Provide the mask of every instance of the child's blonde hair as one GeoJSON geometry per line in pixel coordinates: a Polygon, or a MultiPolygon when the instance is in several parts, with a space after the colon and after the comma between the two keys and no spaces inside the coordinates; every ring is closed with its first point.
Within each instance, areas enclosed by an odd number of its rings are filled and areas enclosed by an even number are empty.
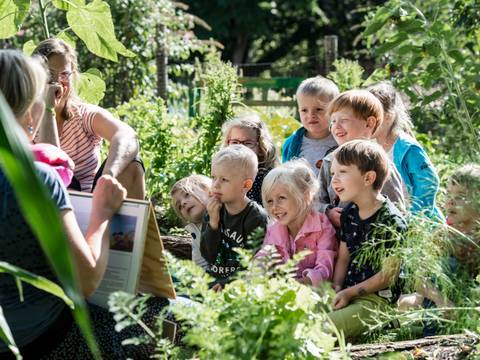
{"type": "Polygon", "coordinates": [[[327,109],[327,116],[331,116],[332,114],[345,108],[351,110],[354,114],[356,116],[367,121],[367,118],[372,116],[376,118],[376,123],[373,129],[372,136],[379,129],[384,117],[383,107],[380,101],[373,94],[366,90],[360,89],[362,90],[350,90],[342,93],[331,101],[327,109]]]}
{"type": "Polygon", "coordinates": [[[195,197],[199,202],[206,206],[208,200],[209,192],[211,188],[212,183],[211,179],[203,175],[193,174],[177,181],[172,187],[170,191],[172,206],[177,216],[184,220],[187,220],[182,217],[179,205],[181,204],[174,200],[174,196],[180,191],[195,197]]]}
{"type": "Polygon", "coordinates": [[[21,119],[28,111],[34,103],[40,99],[44,95],[47,84],[47,77],[45,68],[41,62],[37,59],[25,56],[23,53],[17,50],[0,50],[0,87],[1,92],[3,93],[13,113],[17,119],[21,119]]]}
{"type": "Polygon", "coordinates": [[[212,167],[224,164],[231,168],[234,172],[241,172],[245,177],[245,179],[255,179],[258,169],[258,162],[257,155],[250,149],[242,145],[231,145],[221,149],[216,153],[214,155],[212,159],[212,167]]]}
{"type": "Polygon", "coordinates": [[[388,131],[396,134],[403,132],[413,136],[413,130],[412,132],[413,125],[408,110],[399,93],[392,84],[390,81],[383,81],[370,86],[366,89],[380,100],[385,114],[390,114],[393,119],[392,127],[388,131]]]}
{"type": "Polygon", "coordinates": [[[285,187],[295,200],[300,210],[299,216],[305,216],[309,213],[313,206],[313,199],[319,188],[319,183],[308,162],[303,158],[289,161],[270,171],[264,179],[262,187],[262,198],[263,202],[266,206],[267,211],[269,211],[268,202],[268,197],[276,186],[281,185],[285,187]]]}
{"type": "Polygon", "coordinates": [[[256,140],[258,143],[258,164],[259,168],[269,169],[274,167],[277,161],[276,149],[269,131],[266,125],[256,113],[246,113],[224,123],[222,127],[223,140],[222,145],[224,147],[228,146],[230,134],[233,128],[248,129],[253,131],[256,135],[256,140]]]}
{"type": "Polygon", "coordinates": [[[297,99],[299,95],[305,95],[324,98],[329,101],[336,97],[340,93],[338,88],[336,84],[332,81],[319,75],[318,76],[305,79],[301,83],[297,89],[296,94],[297,99]]]}
{"type": "Polygon", "coordinates": [[[480,165],[472,163],[464,165],[463,166],[455,170],[453,174],[449,177],[449,183],[453,185],[457,185],[463,187],[470,195],[474,197],[476,201],[480,203],[480,165]]]}

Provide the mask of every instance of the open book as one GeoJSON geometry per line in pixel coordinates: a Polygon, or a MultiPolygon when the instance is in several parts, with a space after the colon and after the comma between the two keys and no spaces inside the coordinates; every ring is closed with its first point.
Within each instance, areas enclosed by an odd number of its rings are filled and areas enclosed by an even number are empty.
{"type": "MultiPolygon", "coordinates": [[[[110,293],[121,290],[133,294],[140,292],[148,293],[167,298],[174,299],[176,295],[163,252],[164,248],[161,240],[153,209],[150,203],[146,201],[127,199],[112,219],[110,229],[110,250],[107,268],[103,279],[97,291],[87,300],[102,307],[108,308],[108,297],[110,293]]],[[[85,234],[88,227],[92,204],[92,194],[74,191],[70,191],[70,196],[76,218],[81,230],[85,234]]]]}

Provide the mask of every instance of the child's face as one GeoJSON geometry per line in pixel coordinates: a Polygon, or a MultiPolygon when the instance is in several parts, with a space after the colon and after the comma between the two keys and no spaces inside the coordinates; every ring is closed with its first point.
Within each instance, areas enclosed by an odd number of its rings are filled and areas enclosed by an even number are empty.
{"type": "Polygon", "coordinates": [[[252,129],[233,127],[230,131],[227,141],[228,145],[240,144],[245,146],[252,150],[258,155],[258,144],[256,132],[252,129]]]}
{"type": "Polygon", "coordinates": [[[206,208],[196,197],[189,193],[181,190],[175,192],[173,196],[174,205],[178,210],[185,221],[192,223],[197,223],[201,222],[206,208]]]}
{"type": "Polygon", "coordinates": [[[365,178],[365,174],[362,174],[356,165],[345,165],[339,164],[337,160],[334,159],[331,166],[331,172],[332,176],[331,185],[336,194],[339,196],[340,201],[345,202],[354,202],[356,203],[366,189],[365,178]]]}
{"type": "Polygon", "coordinates": [[[211,189],[212,196],[216,197],[219,201],[225,204],[233,203],[244,198],[246,193],[248,190],[245,186],[246,179],[233,168],[223,162],[219,164],[212,164],[211,174],[212,176],[212,191],[211,189]]]}
{"type": "MultiPolygon", "coordinates": [[[[331,132],[338,144],[341,145],[351,140],[358,139],[370,139],[373,132],[372,121],[376,118],[371,117],[369,121],[356,116],[352,110],[347,108],[344,108],[332,113],[330,119],[331,132]]],[[[375,120],[373,125],[377,124],[375,120]]]]}
{"type": "Polygon", "coordinates": [[[297,202],[292,194],[288,190],[284,185],[278,185],[273,187],[273,188],[266,198],[266,209],[271,216],[280,223],[288,227],[293,225],[297,223],[299,214],[301,210],[297,202]]]}
{"type": "Polygon", "coordinates": [[[460,231],[465,233],[469,233],[474,229],[476,222],[480,220],[480,214],[474,205],[474,201],[469,196],[463,186],[449,183],[447,187],[447,196],[445,205],[445,209],[447,214],[447,224],[460,231]]]}
{"type": "Polygon", "coordinates": [[[321,139],[327,137],[330,133],[328,120],[326,116],[326,110],[329,102],[326,98],[303,94],[299,94],[297,98],[298,108],[302,124],[307,131],[307,137],[314,139],[321,139]]]}

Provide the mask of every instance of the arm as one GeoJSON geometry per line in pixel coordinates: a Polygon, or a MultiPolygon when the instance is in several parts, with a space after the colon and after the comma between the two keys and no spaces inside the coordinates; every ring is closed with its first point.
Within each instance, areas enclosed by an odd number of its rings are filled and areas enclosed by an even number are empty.
{"type": "Polygon", "coordinates": [[[60,148],[60,142],[56,118],[55,109],[59,103],[63,93],[63,89],[61,85],[56,83],[52,84],[48,84],[48,88],[45,102],[46,108],[44,112],[43,118],[39,126],[38,133],[36,139],[35,139],[37,143],[46,143],[51,144],[60,148]],[[53,111],[48,110],[53,108],[53,111]]]}
{"type": "Polygon", "coordinates": [[[335,291],[338,292],[342,289],[345,279],[347,272],[348,267],[350,260],[350,256],[346,242],[341,241],[338,253],[338,257],[335,266],[333,278],[333,283],[332,285],[335,291]]]}
{"type": "Polygon", "coordinates": [[[108,260],[109,238],[108,229],[110,221],[113,215],[118,209],[126,195],[126,191],[116,180],[108,176],[100,178],[93,194],[92,211],[90,215],[90,221],[85,238],[82,234],[72,210],[65,210],[61,211],[61,217],[73,255],[82,292],[87,297],[95,291],[103,278],[108,260]]]}
{"type": "Polygon", "coordinates": [[[218,254],[222,236],[220,226],[220,212],[222,204],[212,196],[207,205],[207,212],[202,223],[200,246],[200,250],[203,257],[210,263],[214,262],[218,254]]]}
{"type": "Polygon", "coordinates": [[[130,126],[115,118],[111,113],[104,109],[98,107],[98,111],[93,118],[92,125],[93,132],[100,137],[106,139],[109,143],[109,149],[108,158],[103,171],[103,174],[116,177],[128,166],[138,153],[139,147],[136,133],[134,131],[130,126]]]}

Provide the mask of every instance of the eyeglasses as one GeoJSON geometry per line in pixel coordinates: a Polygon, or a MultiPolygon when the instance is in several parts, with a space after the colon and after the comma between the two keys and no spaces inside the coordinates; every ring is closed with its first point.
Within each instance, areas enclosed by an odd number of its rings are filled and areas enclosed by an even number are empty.
{"type": "Polygon", "coordinates": [[[254,149],[258,144],[258,142],[251,140],[247,140],[243,141],[236,139],[229,139],[227,142],[228,145],[243,145],[251,149],[254,149]]]}
{"type": "Polygon", "coordinates": [[[67,82],[72,74],[74,74],[70,71],[65,71],[58,73],[58,74],[53,71],[50,70],[50,81],[53,82],[67,82]]]}

